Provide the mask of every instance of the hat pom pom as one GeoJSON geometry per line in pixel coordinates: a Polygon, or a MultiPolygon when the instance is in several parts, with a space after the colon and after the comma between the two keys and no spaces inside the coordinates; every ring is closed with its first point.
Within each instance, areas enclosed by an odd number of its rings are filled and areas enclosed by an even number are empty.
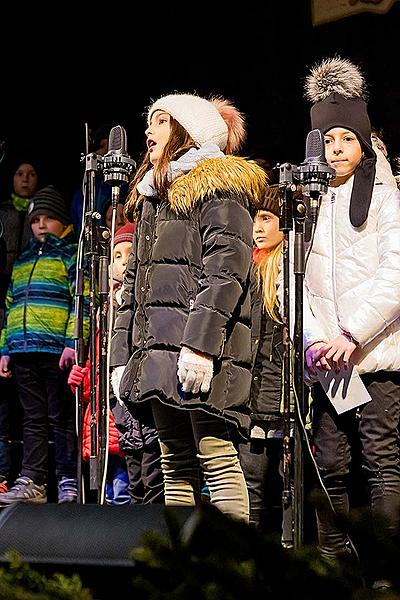
{"type": "Polygon", "coordinates": [[[228,127],[228,136],[227,145],[225,149],[225,154],[230,154],[238,151],[243,144],[246,138],[245,123],[245,119],[242,113],[237,109],[227,100],[220,97],[213,97],[210,101],[215,106],[228,127]]]}
{"type": "Polygon", "coordinates": [[[332,58],[325,59],[311,68],[310,74],[306,77],[305,84],[305,96],[313,104],[325,100],[331,93],[335,92],[346,98],[361,98],[366,99],[366,86],[364,77],[360,69],[348,59],[342,59],[339,55],[332,58]]]}

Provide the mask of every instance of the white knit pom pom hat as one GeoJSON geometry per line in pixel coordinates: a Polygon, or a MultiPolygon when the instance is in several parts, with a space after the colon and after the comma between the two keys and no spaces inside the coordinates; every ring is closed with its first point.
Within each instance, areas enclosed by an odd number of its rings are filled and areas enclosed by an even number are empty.
{"type": "Polygon", "coordinates": [[[148,125],[154,112],[160,110],[167,112],[187,131],[194,142],[200,146],[206,143],[214,143],[222,150],[233,151],[237,150],[245,139],[244,119],[240,112],[227,101],[219,97],[208,100],[192,94],[172,94],[160,98],[152,104],[148,111],[148,125]]]}

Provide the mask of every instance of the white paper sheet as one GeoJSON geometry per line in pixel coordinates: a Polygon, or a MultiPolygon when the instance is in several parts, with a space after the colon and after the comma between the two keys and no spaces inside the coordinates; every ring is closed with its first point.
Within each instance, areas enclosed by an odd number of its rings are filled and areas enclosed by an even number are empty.
{"type": "Polygon", "coordinates": [[[318,378],[327,396],[338,414],[340,414],[369,402],[371,398],[358,373],[354,366],[350,365],[347,371],[342,368],[337,374],[333,370],[324,372],[318,371],[318,378]]]}

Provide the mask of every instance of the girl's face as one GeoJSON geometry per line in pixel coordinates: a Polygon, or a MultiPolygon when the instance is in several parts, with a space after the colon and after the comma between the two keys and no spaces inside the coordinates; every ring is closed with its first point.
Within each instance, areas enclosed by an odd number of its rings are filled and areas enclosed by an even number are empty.
{"type": "Polygon", "coordinates": [[[34,236],[38,241],[43,242],[46,240],[46,235],[50,233],[58,237],[60,237],[66,228],[65,225],[56,219],[43,214],[39,214],[38,216],[34,217],[31,223],[32,232],[34,236]]]}
{"type": "Polygon", "coordinates": [[[126,241],[124,242],[120,242],[115,245],[113,253],[113,279],[122,283],[132,245],[131,242],[126,241]]]}
{"type": "Polygon", "coordinates": [[[258,249],[264,249],[270,251],[274,249],[283,239],[284,235],[282,231],[279,230],[279,218],[271,212],[265,210],[261,210],[257,212],[253,225],[253,239],[258,249]]]}
{"type": "Polygon", "coordinates": [[[13,186],[15,194],[23,198],[31,198],[34,194],[36,190],[38,183],[38,176],[33,166],[27,163],[22,163],[15,172],[13,180],[13,186]]]}
{"type": "Polygon", "coordinates": [[[326,157],[328,164],[336,170],[336,177],[331,185],[335,186],[341,185],[349,179],[356,169],[362,158],[362,150],[361,145],[355,133],[344,128],[339,127],[329,130],[325,135],[326,157]]]}
{"type": "Polygon", "coordinates": [[[152,114],[149,127],[146,129],[145,134],[147,138],[147,146],[150,158],[150,161],[154,166],[161,157],[170,135],[171,126],[170,124],[171,118],[169,114],[161,110],[157,110],[152,114]]]}

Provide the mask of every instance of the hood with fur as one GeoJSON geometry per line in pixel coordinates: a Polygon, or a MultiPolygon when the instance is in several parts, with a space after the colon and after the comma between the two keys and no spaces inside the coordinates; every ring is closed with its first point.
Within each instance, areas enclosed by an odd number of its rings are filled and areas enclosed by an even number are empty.
{"type": "Polygon", "coordinates": [[[233,156],[227,156],[222,158],[205,159],[188,173],[174,180],[169,190],[168,197],[171,207],[175,212],[186,214],[190,212],[192,208],[204,199],[215,194],[230,193],[249,198],[251,205],[257,208],[264,197],[267,184],[267,176],[265,172],[256,162],[233,156]]]}
{"type": "MultiPolygon", "coordinates": [[[[254,161],[230,155],[219,158],[203,159],[189,172],[176,178],[171,184],[168,194],[168,200],[173,211],[180,214],[189,214],[193,208],[204,200],[216,194],[230,194],[248,198],[251,206],[256,210],[261,206],[268,186],[268,178],[266,172],[254,161]]],[[[135,212],[143,199],[141,195],[132,211],[135,212]]]]}

